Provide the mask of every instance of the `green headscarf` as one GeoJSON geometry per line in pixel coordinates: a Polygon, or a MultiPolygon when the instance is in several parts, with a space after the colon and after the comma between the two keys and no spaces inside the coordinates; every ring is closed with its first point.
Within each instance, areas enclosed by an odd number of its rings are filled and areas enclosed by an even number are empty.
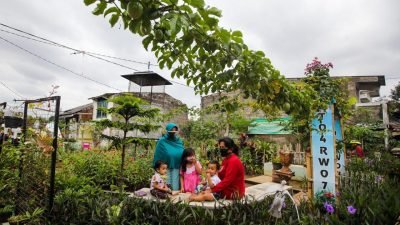
{"type": "MultiPolygon", "coordinates": [[[[182,154],[184,149],[182,140],[174,134],[173,136],[168,133],[161,137],[157,143],[154,156],[153,165],[154,165],[157,160],[161,160],[167,163],[169,169],[179,169],[180,167],[182,154]]],[[[172,123],[168,123],[166,127],[166,131],[169,132],[175,127],[178,128],[176,124],[172,123]]]]}

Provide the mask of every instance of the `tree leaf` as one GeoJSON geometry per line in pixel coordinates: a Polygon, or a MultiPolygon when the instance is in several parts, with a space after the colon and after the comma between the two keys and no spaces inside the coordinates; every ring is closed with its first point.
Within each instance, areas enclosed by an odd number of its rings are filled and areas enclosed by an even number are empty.
{"type": "Polygon", "coordinates": [[[243,36],[241,31],[235,30],[237,31],[233,31],[232,34],[233,37],[241,37],[242,39],[243,36]]]}
{"type": "Polygon", "coordinates": [[[218,19],[210,17],[209,17],[206,19],[205,20],[207,24],[211,29],[217,25],[219,21],[218,19]]]}
{"type": "Polygon", "coordinates": [[[122,15],[122,20],[124,25],[124,29],[127,29],[129,26],[130,17],[125,15],[122,15]]]}
{"type": "Polygon", "coordinates": [[[111,25],[111,27],[115,27],[114,26],[118,21],[120,17],[121,16],[117,13],[115,14],[113,14],[110,19],[109,21],[111,25]]]}
{"type": "Polygon", "coordinates": [[[191,0],[189,4],[193,6],[194,7],[199,9],[204,8],[205,4],[204,0],[191,0]]]}
{"type": "Polygon", "coordinates": [[[193,11],[190,7],[186,5],[182,5],[181,8],[182,10],[188,12],[186,13],[192,14],[193,12],[193,11]]]}
{"type": "Polygon", "coordinates": [[[160,60],[158,64],[159,64],[159,68],[162,69],[163,69],[166,62],[165,60],[160,60]]]}
{"type": "Polygon", "coordinates": [[[177,25],[178,15],[175,14],[171,19],[170,21],[169,19],[169,24],[170,30],[172,35],[175,36],[177,32],[177,25]]]}
{"type": "Polygon", "coordinates": [[[230,33],[226,30],[225,29],[221,29],[219,35],[222,41],[227,44],[230,42],[230,37],[231,37],[230,33]]]}
{"type": "Polygon", "coordinates": [[[107,6],[107,2],[103,0],[101,1],[97,4],[97,7],[91,12],[95,15],[99,15],[103,14],[103,13],[107,6]]]}
{"type": "Polygon", "coordinates": [[[148,51],[148,47],[153,38],[152,35],[148,35],[147,37],[143,39],[142,43],[146,50],[147,51],[148,51]]]}
{"type": "Polygon", "coordinates": [[[173,62],[171,59],[168,59],[167,62],[167,68],[170,69],[172,68],[173,62]]]}
{"type": "Polygon", "coordinates": [[[119,13],[119,9],[116,7],[111,7],[107,9],[104,13],[104,17],[105,17],[109,14],[114,12],[115,13],[119,13]]]}
{"type": "Polygon", "coordinates": [[[216,17],[221,17],[222,15],[222,11],[215,7],[212,7],[206,11],[208,11],[208,14],[218,16],[216,17]]]}
{"type": "Polygon", "coordinates": [[[84,0],[84,4],[87,6],[91,5],[92,4],[98,0],[84,0]]]}

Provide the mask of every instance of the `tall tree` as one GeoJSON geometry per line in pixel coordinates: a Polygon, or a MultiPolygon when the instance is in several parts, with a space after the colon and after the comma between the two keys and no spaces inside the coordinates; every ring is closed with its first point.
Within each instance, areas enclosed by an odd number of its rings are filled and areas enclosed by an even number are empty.
{"type": "MultiPolygon", "coordinates": [[[[128,29],[133,33],[143,37],[143,44],[146,49],[150,49],[158,59],[159,66],[173,69],[171,76],[186,79],[188,84],[194,83],[196,93],[204,95],[215,92],[230,92],[236,90],[241,90],[245,96],[255,99],[259,104],[259,108],[268,113],[283,109],[285,103],[289,102],[293,108],[304,108],[303,92],[287,81],[278,70],[274,68],[271,62],[262,51],[251,50],[243,41],[242,31],[230,30],[219,26],[219,19],[222,15],[221,11],[214,7],[206,6],[204,0],[121,0],[117,1],[95,0],[83,0],[86,5],[97,3],[92,13],[96,15],[103,15],[108,18],[112,27],[121,20],[124,29],[128,29]]],[[[305,112],[299,109],[299,113],[305,112]]]]}
{"type": "MultiPolygon", "coordinates": [[[[324,97],[317,94],[332,90],[333,85],[327,85],[323,83],[332,81],[325,76],[329,71],[330,64],[322,64],[317,60],[308,66],[306,73],[316,75],[311,78],[317,78],[325,88],[315,91],[309,82],[299,84],[290,82],[276,69],[262,51],[251,50],[244,42],[242,32],[237,30],[229,30],[218,25],[222,14],[219,9],[206,5],[204,0],[83,0],[86,5],[97,3],[92,13],[109,17],[109,21],[112,27],[120,21],[122,21],[123,28],[143,37],[142,43],[146,50],[150,49],[158,59],[158,63],[161,69],[165,67],[172,70],[171,77],[184,78],[188,84],[193,83],[196,93],[203,95],[218,92],[232,92],[238,90],[243,93],[245,98],[253,98],[257,104],[257,108],[264,111],[266,115],[277,115],[283,110],[300,119],[307,127],[316,112],[315,108],[325,108],[326,103],[324,97]]],[[[227,107],[227,113],[232,112],[227,107]]]]}
{"type": "Polygon", "coordinates": [[[159,115],[159,108],[150,108],[147,102],[130,94],[121,94],[123,95],[118,95],[108,100],[108,102],[112,102],[113,106],[109,108],[101,108],[102,111],[111,115],[114,119],[104,119],[96,122],[99,127],[122,131],[122,136],[118,135],[113,136],[111,135],[101,134],[102,137],[112,141],[114,146],[122,147],[121,165],[120,169],[121,177],[123,176],[125,157],[126,145],[132,143],[140,143],[147,140],[143,138],[135,137],[128,137],[127,135],[129,131],[139,131],[146,134],[160,127],[160,126],[153,123],[154,119],[159,115]]]}

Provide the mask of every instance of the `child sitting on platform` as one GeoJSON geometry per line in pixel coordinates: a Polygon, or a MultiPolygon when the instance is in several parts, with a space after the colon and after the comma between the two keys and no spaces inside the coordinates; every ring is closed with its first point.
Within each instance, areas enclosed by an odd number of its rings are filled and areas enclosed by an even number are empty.
{"type": "Polygon", "coordinates": [[[177,194],[177,192],[174,193],[166,182],[167,178],[167,165],[164,161],[160,160],[156,161],[154,169],[155,169],[155,173],[152,178],[151,180],[150,189],[150,193],[155,197],[160,199],[164,199],[168,198],[168,194],[172,194],[173,195],[177,194]]]}
{"type": "Polygon", "coordinates": [[[206,179],[202,184],[206,187],[205,190],[196,195],[194,194],[190,195],[189,201],[211,201],[220,199],[221,196],[220,193],[213,193],[212,194],[211,189],[221,181],[219,177],[218,176],[218,172],[220,168],[220,165],[218,161],[214,160],[213,160],[208,163],[206,173],[207,174],[206,179]]]}

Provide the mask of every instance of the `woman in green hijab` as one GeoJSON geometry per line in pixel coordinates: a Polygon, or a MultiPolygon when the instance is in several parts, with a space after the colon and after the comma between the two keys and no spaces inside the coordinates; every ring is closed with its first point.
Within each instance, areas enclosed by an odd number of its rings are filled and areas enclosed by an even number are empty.
{"type": "Polygon", "coordinates": [[[178,129],[177,125],[173,123],[169,123],[166,127],[167,134],[162,136],[157,143],[156,147],[153,161],[153,165],[157,160],[161,160],[167,163],[168,167],[168,178],[167,183],[171,185],[172,190],[180,190],[179,177],[179,171],[181,164],[181,159],[183,152],[184,148],[182,140],[177,136],[178,129]]]}

